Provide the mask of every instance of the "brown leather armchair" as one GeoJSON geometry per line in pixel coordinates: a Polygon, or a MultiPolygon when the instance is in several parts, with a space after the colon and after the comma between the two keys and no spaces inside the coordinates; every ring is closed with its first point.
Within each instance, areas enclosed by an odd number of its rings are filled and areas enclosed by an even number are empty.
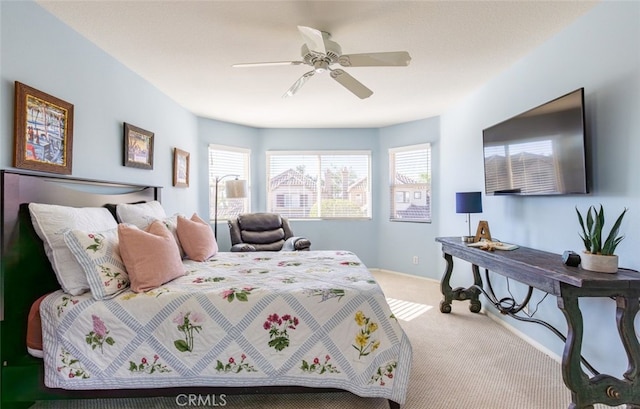
{"type": "Polygon", "coordinates": [[[230,230],[231,248],[231,252],[246,251],[306,251],[310,249],[310,242],[307,238],[294,236],[289,224],[288,219],[276,213],[246,213],[228,221],[228,225],[230,230]]]}

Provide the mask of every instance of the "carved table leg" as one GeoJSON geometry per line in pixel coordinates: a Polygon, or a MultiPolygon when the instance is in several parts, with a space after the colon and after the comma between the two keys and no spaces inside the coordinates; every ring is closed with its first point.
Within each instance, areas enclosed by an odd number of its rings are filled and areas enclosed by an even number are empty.
{"type": "Polygon", "coordinates": [[[637,409],[640,405],[640,388],[638,382],[638,367],[640,356],[640,348],[634,327],[634,319],[639,309],[638,299],[640,294],[634,292],[633,296],[628,295],[616,297],[617,307],[616,320],[619,334],[629,360],[629,366],[624,375],[625,379],[621,380],[609,375],[602,374],[589,378],[582,369],[580,364],[583,335],[583,321],[576,293],[573,289],[565,287],[562,291],[562,295],[558,299],[558,306],[563,313],[567,321],[568,331],[562,361],[562,371],[564,383],[571,391],[572,401],[568,409],[593,409],[593,404],[602,403],[611,406],[626,404],[628,409],[637,409]]]}
{"type": "Polygon", "coordinates": [[[461,287],[453,289],[450,284],[450,280],[453,269],[453,259],[451,255],[443,252],[443,257],[445,258],[447,265],[441,283],[441,291],[444,297],[440,304],[440,311],[443,313],[450,313],[452,301],[456,300],[457,301],[470,300],[470,304],[469,308],[471,312],[478,313],[481,309],[481,304],[479,300],[480,289],[482,286],[482,280],[480,275],[478,266],[472,264],[472,268],[474,280],[474,286],[466,289],[461,287]]]}
{"type": "Polygon", "coordinates": [[[629,295],[616,297],[617,310],[616,311],[616,318],[618,330],[622,343],[628,358],[628,370],[623,374],[625,389],[620,394],[624,394],[624,400],[627,409],[640,409],[640,382],[639,378],[640,350],[640,344],[637,337],[634,324],[635,318],[640,308],[639,297],[640,299],[640,293],[633,293],[629,295]]]}
{"type": "Polygon", "coordinates": [[[476,313],[480,312],[481,308],[481,303],[479,300],[480,288],[482,288],[482,281],[478,265],[472,265],[472,269],[474,281],[474,286],[466,291],[471,292],[470,303],[469,308],[471,312],[476,313]]]}
{"type": "Polygon", "coordinates": [[[450,254],[443,253],[443,257],[444,257],[447,264],[444,274],[441,281],[441,291],[444,297],[444,298],[440,303],[440,311],[443,313],[451,313],[451,305],[453,298],[453,294],[452,289],[450,285],[450,279],[453,269],[453,260],[450,254]]]}

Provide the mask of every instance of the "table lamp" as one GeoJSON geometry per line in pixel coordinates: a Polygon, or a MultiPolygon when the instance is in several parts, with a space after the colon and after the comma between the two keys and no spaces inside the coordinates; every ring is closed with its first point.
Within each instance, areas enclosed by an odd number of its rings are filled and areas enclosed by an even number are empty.
{"type": "Polygon", "coordinates": [[[456,192],[456,213],[467,213],[468,236],[462,236],[462,240],[466,242],[473,242],[476,237],[471,235],[470,213],[482,213],[482,197],[481,192],[456,192]]]}

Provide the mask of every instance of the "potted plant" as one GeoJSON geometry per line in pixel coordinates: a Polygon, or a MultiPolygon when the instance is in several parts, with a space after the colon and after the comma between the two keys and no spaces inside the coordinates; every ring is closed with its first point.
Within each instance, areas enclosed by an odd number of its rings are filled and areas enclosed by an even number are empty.
{"type": "Polygon", "coordinates": [[[605,217],[602,204],[599,209],[598,211],[594,206],[590,206],[584,219],[577,207],[576,208],[578,219],[582,229],[581,237],[584,243],[585,251],[581,259],[581,265],[583,269],[593,271],[608,273],[615,273],[618,269],[618,256],[614,254],[617,246],[623,240],[624,236],[617,236],[624,216],[628,209],[626,207],[618,217],[605,240],[603,242],[605,217]]]}

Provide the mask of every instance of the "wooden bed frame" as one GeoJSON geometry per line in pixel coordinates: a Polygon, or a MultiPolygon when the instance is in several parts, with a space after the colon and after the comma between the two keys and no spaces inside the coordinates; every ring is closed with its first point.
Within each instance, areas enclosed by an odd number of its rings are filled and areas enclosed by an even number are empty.
{"type": "MultiPolygon", "coordinates": [[[[336,389],[320,389],[294,386],[288,387],[265,386],[224,388],[217,387],[98,390],[73,390],[51,389],[44,386],[44,366],[42,360],[28,355],[26,347],[27,317],[32,303],[41,296],[60,288],[40,240],[33,227],[27,205],[32,202],[78,207],[100,207],[110,204],[129,203],[161,199],[161,187],[100,181],[13,170],[0,170],[1,187],[0,276],[0,361],[2,365],[0,373],[0,407],[27,408],[38,400],[119,397],[172,396],[184,393],[217,394],[281,393],[342,392],[336,389]]],[[[399,409],[401,405],[389,400],[390,409],[399,409]]]]}

